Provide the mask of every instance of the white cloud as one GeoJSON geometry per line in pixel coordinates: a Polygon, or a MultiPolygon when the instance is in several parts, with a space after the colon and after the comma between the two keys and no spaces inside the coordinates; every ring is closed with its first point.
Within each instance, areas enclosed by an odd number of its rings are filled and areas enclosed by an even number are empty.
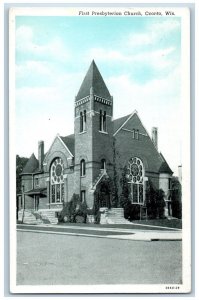
{"type": "Polygon", "coordinates": [[[16,31],[16,50],[22,55],[28,55],[31,60],[31,56],[33,56],[38,58],[49,59],[57,61],[63,62],[67,61],[70,57],[70,55],[69,51],[66,47],[61,39],[57,37],[52,37],[52,39],[48,42],[44,44],[38,44],[38,43],[34,41],[34,33],[32,29],[30,27],[26,26],[20,26],[16,31]]]}
{"type": "Polygon", "coordinates": [[[173,171],[177,172],[177,167],[180,163],[179,145],[182,137],[181,128],[181,110],[180,95],[181,85],[180,76],[181,72],[179,68],[176,68],[173,72],[163,79],[155,79],[142,85],[132,81],[129,76],[124,74],[117,77],[110,77],[107,82],[110,91],[114,98],[114,117],[117,118],[128,114],[132,112],[136,109],[143,123],[150,134],[152,126],[157,126],[159,131],[159,149],[168,161],[173,171]],[[122,114],[121,111],[121,100],[122,102],[122,114]]]}
{"type": "Polygon", "coordinates": [[[145,51],[143,50],[136,53],[129,54],[125,54],[125,53],[121,51],[117,51],[109,49],[99,48],[91,48],[87,56],[87,60],[95,59],[98,61],[103,61],[105,62],[110,61],[114,61],[117,63],[130,63],[139,64],[141,63],[150,66],[154,69],[158,70],[158,71],[175,65],[177,61],[173,61],[170,57],[170,55],[174,53],[176,49],[173,47],[169,47],[165,48],[145,51]]]}
{"type": "Polygon", "coordinates": [[[166,35],[170,34],[173,31],[180,28],[180,21],[175,20],[171,18],[161,22],[151,22],[148,26],[148,27],[144,33],[131,33],[127,39],[127,44],[135,49],[136,47],[147,46],[152,45],[156,43],[166,35]]]}

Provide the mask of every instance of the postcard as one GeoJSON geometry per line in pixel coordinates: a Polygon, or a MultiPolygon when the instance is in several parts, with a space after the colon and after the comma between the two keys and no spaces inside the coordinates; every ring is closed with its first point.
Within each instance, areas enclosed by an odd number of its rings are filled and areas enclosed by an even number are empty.
{"type": "Polygon", "coordinates": [[[11,293],[85,293],[89,294],[138,293],[191,293],[191,224],[190,159],[190,16],[188,8],[171,7],[117,6],[95,5],[74,7],[65,5],[61,7],[12,7],[9,13],[9,51],[10,189],[10,287],[11,293]]]}

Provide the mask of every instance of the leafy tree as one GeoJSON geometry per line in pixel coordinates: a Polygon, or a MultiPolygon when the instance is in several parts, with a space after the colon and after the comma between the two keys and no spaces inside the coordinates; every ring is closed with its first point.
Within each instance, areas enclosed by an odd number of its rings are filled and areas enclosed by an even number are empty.
{"type": "Polygon", "coordinates": [[[166,206],[164,199],[164,191],[162,189],[158,189],[156,192],[156,200],[157,212],[157,216],[161,219],[165,217],[164,212],[165,204],[166,206]]]}
{"type": "Polygon", "coordinates": [[[105,176],[106,177],[103,177],[101,181],[98,185],[96,191],[96,196],[98,200],[98,202],[101,207],[104,206],[110,208],[111,208],[110,197],[112,193],[113,183],[111,179],[109,177],[105,176]]]}
{"type": "Polygon", "coordinates": [[[95,190],[94,196],[93,209],[92,209],[94,217],[94,222],[95,224],[99,224],[100,222],[100,200],[99,193],[96,191],[95,190]]]}
{"type": "Polygon", "coordinates": [[[123,208],[130,203],[131,203],[130,198],[130,193],[128,181],[127,176],[127,167],[125,166],[123,170],[122,175],[120,181],[120,183],[122,190],[119,201],[120,202],[120,206],[123,208]]]}
{"type": "Polygon", "coordinates": [[[118,207],[119,198],[118,197],[118,187],[117,183],[118,181],[118,177],[116,165],[117,156],[115,144],[115,138],[113,138],[113,177],[112,194],[112,207],[118,207]]]}
{"type": "Polygon", "coordinates": [[[18,194],[22,192],[21,189],[21,177],[20,175],[22,171],[28,160],[28,158],[22,157],[21,157],[18,155],[16,155],[16,193],[18,194]]]}
{"type": "Polygon", "coordinates": [[[67,222],[76,223],[77,221],[80,222],[86,223],[87,215],[87,207],[86,203],[82,203],[80,200],[80,199],[79,195],[74,193],[70,201],[66,203],[64,203],[64,206],[59,216],[59,222],[67,222]]]}
{"type": "Polygon", "coordinates": [[[172,209],[172,213],[173,217],[174,217],[181,219],[182,217],[182,204],[181,200],[182,192],[182,188],[180,183],[177,177],[173,177],[171,181],[171,197],[172,209]]]}
{"type": "Polygon", "coordinates": [[[153,219],[160,218],[164,218],[164,206],[165,208],[164,194],[163,190],[159,190],[155,188],[150,180],[147,182],[146,189],[146,196],[145,200],[146,200],[147,213],[149,218],[153,219]]]}

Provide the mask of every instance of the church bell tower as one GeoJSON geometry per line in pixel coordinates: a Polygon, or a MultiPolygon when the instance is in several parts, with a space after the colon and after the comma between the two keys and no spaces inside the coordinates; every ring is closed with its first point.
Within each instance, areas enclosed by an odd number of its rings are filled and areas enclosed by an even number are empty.
{"type": "Polygon", "coordinates": [[[93,60],[83,81],[75,100],[75,115],[74,113],[75,121],[75,170],[75,184],[77,193],[80,194],[81,201],[85,201],[90,208],[93,204],[93,195],[98,179],[104,171],[109,177],[112,173],[113,163],[113,124],[112,120],[113,112],[113,98],[110,94],[108,89],[94,61],[93,60]]]}

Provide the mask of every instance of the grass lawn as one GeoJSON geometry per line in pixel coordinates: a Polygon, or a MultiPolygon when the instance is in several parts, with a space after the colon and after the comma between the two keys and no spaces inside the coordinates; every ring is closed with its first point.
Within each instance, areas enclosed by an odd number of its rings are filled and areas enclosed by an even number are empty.
{"type": "MultiPolygon", "coordinates": [[[[153,230],[156,228],[152,227],[148,227],[148,225],[154,226],[168,227],[171,228],[182,229],[182,220],[176,219],[170,219],[172,220],[164,219],[157,219],[155,220],[136,220],[131,223],[127,224],[94,224],[74,223],[59,223],[60,226],[68,225],[75,226],[95,227],[115,228],[119,228],[130,229],[130,228],[135,229],[140,229],[153,230]],[[142,226],[140,226],[140,224],[145,225],[147,225],[146,227],[142,226]]],[[[160,228],[160,230],[166,230],[168,229],[160,228]]]]}
{"type": "Polygon", "coordinates": [[[132,222],[138,224],[150,225],[157,226],[168,227],[173,228],[182,229],[182,220],[180,219],[170,219],[172,220],[164,219],[156,219],[152,220],[139,220],[132,222]]]}

